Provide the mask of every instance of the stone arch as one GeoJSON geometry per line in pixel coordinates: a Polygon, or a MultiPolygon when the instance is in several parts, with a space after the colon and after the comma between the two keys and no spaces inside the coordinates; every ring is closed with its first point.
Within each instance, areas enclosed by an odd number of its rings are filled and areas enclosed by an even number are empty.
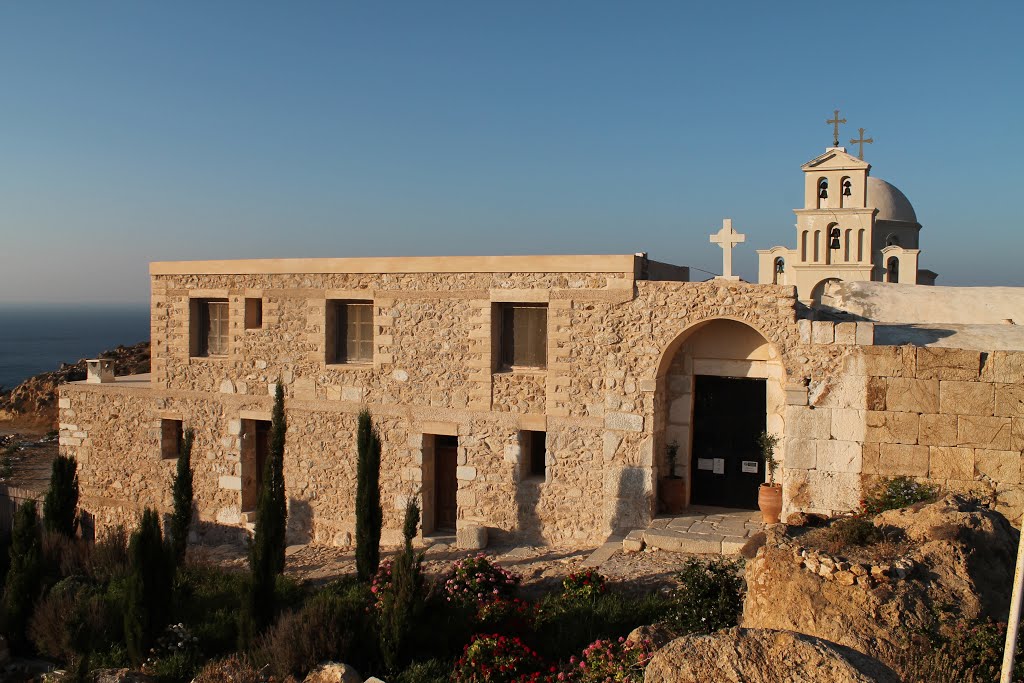
{"type": "MultiPolygon", "coordinates": [[[[694,424],[695,407],[709,384],[732,386],[756,393],[763,390],[764,414],[751,421],[743,410],[737,432],[766,430],[781,437],[784,431],[785,391],[786,373],[782,351],[768,334],[746,320],[733,317],[717,317],[700,321],[687,326],[666,345],[659,362],[654,405],[654,469],[659,477],[669,474],[665,448],[675,440],[679,445],[676,473],[686,479],[687,501],[696,500],[708,504],[729,504],[733,500],[709,501],[705,473],[696,471],[695,448],[702,449],[710,438],[703,424],[694,424]],[[696,497],[693,490],[696,480],[698,488],[696,497]]],[[[756,502],[756,486],[764,477],[763,466],[758,466],[759,481],[744,480],[747,489],[753,484],[753,496],[739,507],[753,507],[756,502]]],[[[755,458],[748,454],[744,457],[748,462],[755,458]]],[[[775,456],[780,459],[783,455],[780,449],[775,456]]],[[[730,464],[739,467],[739,460],[730,464]]]]}
{"type": "Polygon", "coordinates": [[[825,289],[828,284],[834,282],[840,282],[841,278],[830,277],[821,280],[811,289],[811,298],[813,305],[819,305],[824,294],[825,289]]]}

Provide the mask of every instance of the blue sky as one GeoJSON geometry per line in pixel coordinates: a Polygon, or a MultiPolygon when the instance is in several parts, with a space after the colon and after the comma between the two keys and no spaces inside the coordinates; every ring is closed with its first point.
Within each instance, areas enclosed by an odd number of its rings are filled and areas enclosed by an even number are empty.
{"type": "Polygon", "coordinates": [[[841,136],[848,141],[862,125],[876,141],[865,153],[874,173],[903,189],[924,224],[922,266],[940,272],[939,284],[1024,285],[1021,189],[1024,51],[1019,39],[1024,3],[886,3],[474,2],[187,2],[3,3],[0,9],[0,302],[143,302],[148,296],[147,262],[154,260],[291,256],[649,252],[652,258],[715,271],[721,267],[721,250],[707,239],[727,215],[748,238],[735,254],[739,274],[755,278],[754,249],[795,242],[793,209],[802,201],[800,167],[832,142],[825,120],[838,107],[849,121],[841,136]]]}

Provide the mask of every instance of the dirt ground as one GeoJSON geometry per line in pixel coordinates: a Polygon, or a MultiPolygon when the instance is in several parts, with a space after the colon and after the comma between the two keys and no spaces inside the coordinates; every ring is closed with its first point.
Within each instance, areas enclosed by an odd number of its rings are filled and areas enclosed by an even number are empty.
{"type": "Polygon", "coordinates": [[[1,479],[0,483],[19,488],[42,493],[47,489],[54,459],[58,453],[58,444],[56,435],[49,431],[48,426],[30,422],[0,421],[0,455],[13,444],[15,448],[11,455],[12,475],[1,479]]]}

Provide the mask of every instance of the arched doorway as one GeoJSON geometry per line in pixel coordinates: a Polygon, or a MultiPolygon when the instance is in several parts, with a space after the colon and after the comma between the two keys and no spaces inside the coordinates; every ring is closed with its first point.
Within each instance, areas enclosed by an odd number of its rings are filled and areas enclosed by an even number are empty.
{"type": "Polygon", "coordinates": [[[675,474],[686,479],[689,504],[756,509],[757,487],[765,481],[764,463],[757,445],[757,438],[763,430],[782,436],[785,401],[784,370],[777,349],[756,329],[743,322],[730,319],[715,319],[697,324],[683,332],[666,350],[660,366],[658,388],[661,395],[656,403],[655,419],[659,474],[669,475],[665,453],[669,444],[678,443],[678,454],[675,474]]]}

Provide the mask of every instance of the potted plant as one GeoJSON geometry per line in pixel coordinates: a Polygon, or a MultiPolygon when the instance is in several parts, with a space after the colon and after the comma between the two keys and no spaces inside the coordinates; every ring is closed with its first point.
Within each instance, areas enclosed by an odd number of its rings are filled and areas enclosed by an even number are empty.
{"type": "Polygon", "coordinates": [[[763,521],[768,524],[775,524],[779,522],[782,508],[782,485],[775,483],[775,474],[779,463],[773,456],[778,443],[778,436],[763,431],[758,438],[758,444],[764,459],[766,471],[768,476],[767,482],[760,485],[758,493],[758,505],[761,512],[763,521]]]}
{"type": "Polygon", "coordinates": [[[663,508],[666,513],[675,514],[682,512],[685,507],[685,480],[676,474],[676,463],[679,446],[678,441],[672,441],[666,445],[666,456],[668,464],[668,474],[661,479],[659,490],[663,508]]]}

